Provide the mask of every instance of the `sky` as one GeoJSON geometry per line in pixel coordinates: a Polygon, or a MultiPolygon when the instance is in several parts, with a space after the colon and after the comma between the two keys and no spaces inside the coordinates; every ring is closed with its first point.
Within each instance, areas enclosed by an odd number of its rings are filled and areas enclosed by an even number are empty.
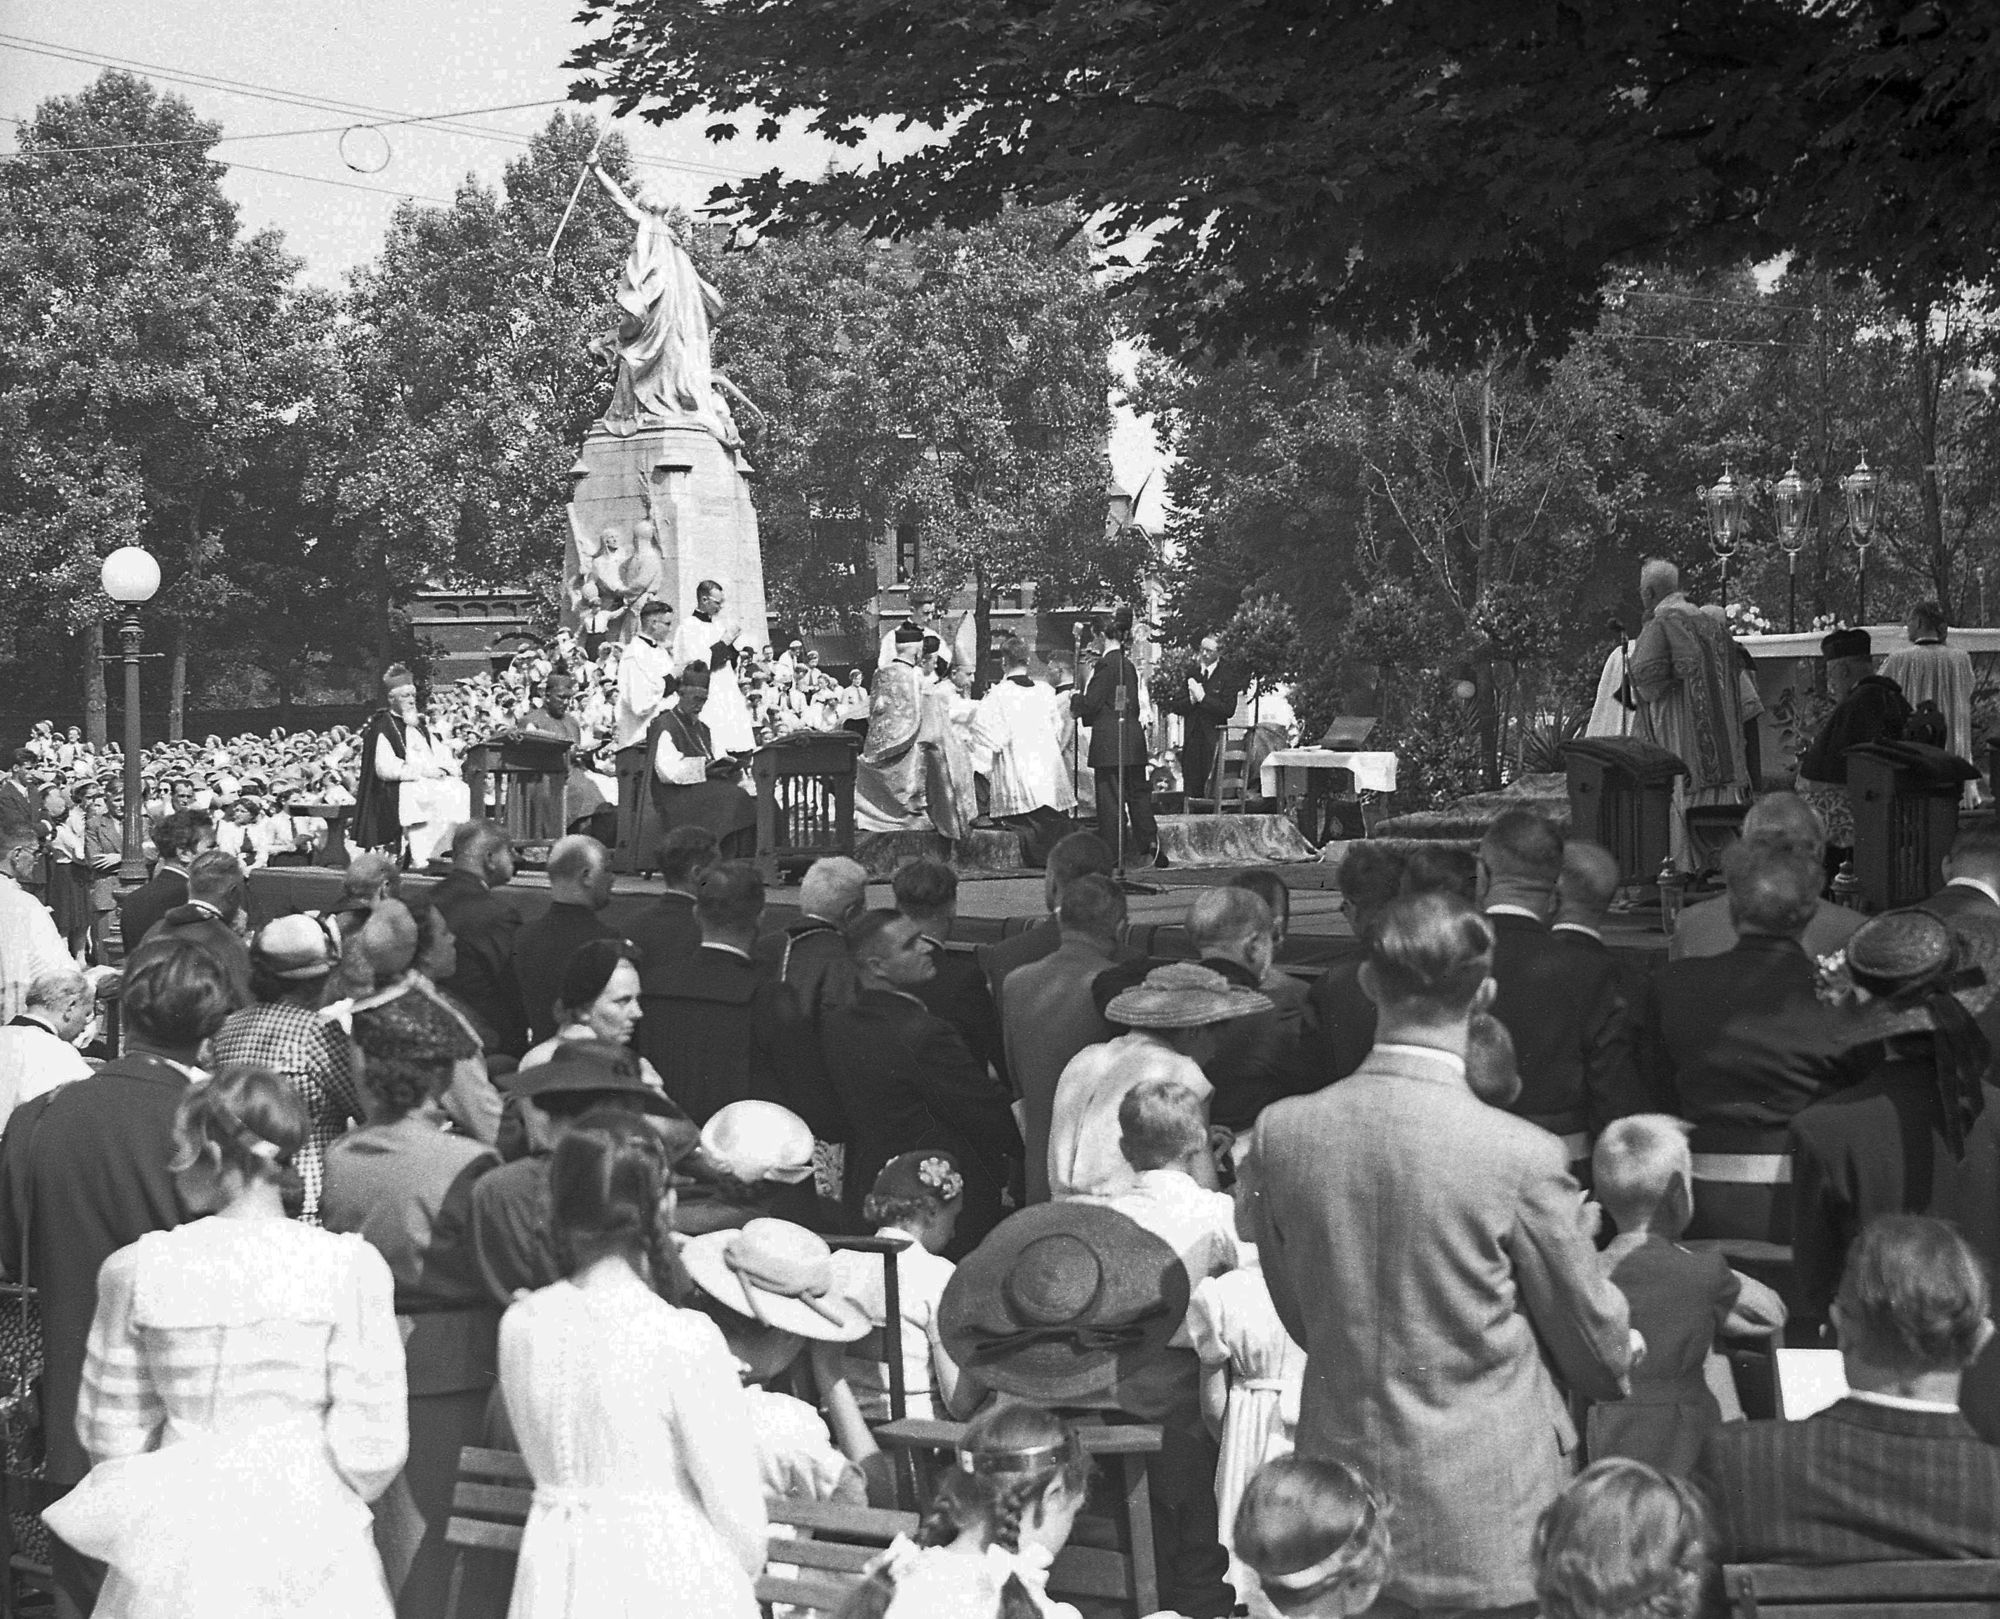
{"type": "MultiPolygon", "coordinates": [[[[573,77],[562,61],[585,36],[570,0],[100,0],[0,0],[0,116],[25,120],[43,98],[80,90],[109,64],[140,72],[222,126],[225,136],[272,136],[224,142],[213,155],[232,164],[223,184],[249,230],[277,226],[310,280],[333,286],[375,253],[400,198],[446,204],[468,172],[496,185],[506,164],[565,98],[573,77]],[[403,124],[372,132],[371,119],[458,112],[450,128],[403,124]]],[[[917,138],[886,130],[873,145],[849,153],[793,125],[772,144],[741,135],[726,145],[708,141],[700,116],[659,128],[635,117],[616,124],[646,174],[678,184],[691,206],[725,178],[777,166],[797,175],[905,149],[917,138]]],[[[1160,454],[1148,429],[1120,408],[1111,447],[1114,474],[1128,491],[1147,485],[1141,517],[1158,521],[1160,454]]],[[[6,123],[0,126],[0,150],[11,149],[6,123]]]]}

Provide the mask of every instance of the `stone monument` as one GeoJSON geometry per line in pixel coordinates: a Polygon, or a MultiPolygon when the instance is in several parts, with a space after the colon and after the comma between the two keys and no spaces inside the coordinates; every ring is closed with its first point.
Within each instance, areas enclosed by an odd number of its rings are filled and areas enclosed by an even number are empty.
{"type": "Polygon", "coordinates": [[[664,597],[682,618],[693,610],[697,583],[710,577],[724,585],[731,612],[754,645],[768,644],[768,621],[758,526],[748,484],[752,474],[728,399],[735,389],[713,371],[710,332],[723,301],[698,274],[674,228],[671,196],[648,184],[629,197],[600,167],[591,171],[636,228],[617,291],[618,326],[591,346],[616,367],[612,398],[605,414],[589,428],[574,467],[564,571],[564,626],[629,640],[644,599],[664,597]]]}

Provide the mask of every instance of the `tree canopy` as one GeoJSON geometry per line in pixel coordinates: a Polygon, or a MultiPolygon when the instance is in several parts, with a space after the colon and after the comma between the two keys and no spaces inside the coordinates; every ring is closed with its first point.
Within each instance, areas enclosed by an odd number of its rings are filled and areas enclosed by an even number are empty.
{"type": "Polygon", "coordinates": [[[1422,343],[1432,359],[1474,359],[1491,348],[1557,351],[1594,321],[1612,267],[1672,260],[1718,264],[1787,249],[1826,267],[1868,271],[1906,313],[1938,301],[1949,287],[1992,281],[1996,248],[1988,223],[2000,201],[2000,4],[1993,0],[1684,0],[1656,5],[1617,0],[1095,0],[898,8],[867,0],[585,0],[596,34],[574,54],[580,89],[660,120],[708,111],[719,136],[749,120],[767,138],[795,113],[835,141],[859,146],[877,120],[931,137],[907,156],[800,181],[772,171],[720,191],[749,223],[800,229],[835,222],[890,236],[993,218],[1009,200],[1069,204],[1135,251],[1127,285],[1161,351],[1308,348],[1323,327],[1356,339],[1422,343]]]}

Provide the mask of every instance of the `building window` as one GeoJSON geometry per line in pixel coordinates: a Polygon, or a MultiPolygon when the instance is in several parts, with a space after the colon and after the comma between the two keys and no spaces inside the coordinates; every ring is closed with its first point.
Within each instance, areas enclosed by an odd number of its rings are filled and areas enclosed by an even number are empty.
{"type": "Polygon", "coordinates": [[[908,585],[917,578],[919,563],[918,525],[914,521],[898,523],[895,532],[895,582],[899,585],[908,585]]]}

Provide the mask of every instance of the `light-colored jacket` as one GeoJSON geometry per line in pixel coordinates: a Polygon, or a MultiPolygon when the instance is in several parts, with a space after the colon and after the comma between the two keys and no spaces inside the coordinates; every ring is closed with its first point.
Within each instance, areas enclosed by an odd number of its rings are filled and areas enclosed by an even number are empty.
{"type": "Polygon", "coordinates": [[[1537,1517],[1572,1475],[1577,1437],[1549,1363],[1572,1389],[1596,1401],[1621,1397],[1629,1358],[1628,1307],[1603,1274],[1579,1218],[1580,1193],[1556,1136],[1478,1102],[1446,1055],[1379,1045],[1356,1074],[1309,1096],[1279,1100],[1259,1116],[1249,1165],[1262,1266],[1281,1320],[1307,1353],[1298,1450],[1353,1464],[1392,1503],[1393,1575],[1386,1594],[1422,1608],[1500,1607],[1533,1601],[1530,1549],[1537,1517]]]}

